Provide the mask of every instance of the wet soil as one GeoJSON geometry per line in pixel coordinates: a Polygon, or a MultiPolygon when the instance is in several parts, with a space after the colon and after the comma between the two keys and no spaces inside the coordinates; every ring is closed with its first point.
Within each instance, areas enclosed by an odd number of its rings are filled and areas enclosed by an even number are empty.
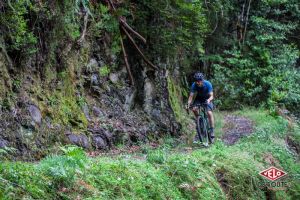
{"type": "Polygon", "coordinates": [[[254,128],[253,122],[249,119],[245,117],[233,115],[226,115],[224,119],[223,135],[222,138],[223,142],[228,145],[232,145],[236,143],[241,138],[252,134],[254,129],[253,126],[254,128]]]}
{"type": "Polygon", "coordinates": [[[300,143],[295,140],[292,136],[288,135],[286,138],[286,143],[288,148],[296,155],[298,155],[298,159],[299,159],[300,151],[300,143]]]}

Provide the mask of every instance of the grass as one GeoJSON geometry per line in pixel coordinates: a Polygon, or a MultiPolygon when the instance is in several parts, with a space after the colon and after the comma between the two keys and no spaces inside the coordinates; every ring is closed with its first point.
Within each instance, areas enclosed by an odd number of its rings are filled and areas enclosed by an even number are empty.
{"type": "MultiPolygon", "coordinates": [[[[146,155],[145,159],[136,155],[124,155],[112,158],[107,157],[89,158],[85,155],[84,151],[76,147],[65,147],[61,149],[61,154],[50,156],[38,163],[11,162],[7,161],[0,164],[0,199],[227,199],[265,199],[268,193],[268,198],[279,199],[299,199],[300,195],[300,170],[299,163],[285,145],[285,138],[288,131],[286,122],[283,118],[269,116],[267,112],[260,110],[246,110],[232,114],[247,116],[255,123],[255,133],[239,141],[236,145],[226,146],[219,140],[209,148],[185,152],[179,150],[185,145],[181,145],[174,151],[174,140],[168,138],[165,144],[154,150],[144,146],[143,151],[146,155]],[[274,165],[288,173],[288,177],[281,179],[289,184],[288,189],[280,191],[273,191],[266,188],[260,188],[260,184],[266,180],[257,174],[272,165],[274,165]],[[266,156],[273,159],[274,163],[270,163],[266,156]]],[[[216,127],[216,133],[219,137],[224,122],[220,120],[224,114],[216,113],[217,122],[216,127]]],[[[293,135],[298,135],[297,129],[293,129],[293,135]]]]}
{"type": "Polygon", "coordinates": [[[215,135],[217,138],[221,138],[220,137],[222,134],[222,127],[224,126],[224,122],[223,115],[225,114],[218,111],[216,111],[214,112],[215,124],[215,135]]]}

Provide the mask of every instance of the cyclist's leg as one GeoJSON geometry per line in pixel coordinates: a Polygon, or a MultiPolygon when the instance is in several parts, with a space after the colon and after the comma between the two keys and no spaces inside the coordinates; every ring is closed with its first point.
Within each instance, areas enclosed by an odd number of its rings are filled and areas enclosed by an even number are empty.
{"type": "Polygon", "coordinates": [[[213,112],[212,111],[208,111],[208,118],[209,120],[210,128],[214,128],[214,119],[213,112]]]}
{"type": "Polygon", "coordinates": [[[213,109],[213,105],[211,102],[210,105],[209,103],[207,107],[208,113],[208,118],[210,126],[210,130],[209,130],[211,138],[212,138],[212,142],[213,142],[215,137],[214,134],[214,122],[213,109]]]}
{"type": "Polygon", "coordinates": [[[194,115],[196,119],[199,114],[198,112],[198,108],[196,107],[192,107],[192,110],[194,114],[194,115]]]}
{"type": "Polygon", "coordinates": [[[199,114],[198,112],[198,108],[194,105],[196,105],[202,102],[197,98],[196,98],[193,103],[192,106],[192,110],[195,116],[195,120],[199,114]]]}
{"type": "Polygon", "coordinates": [[[209,103],[207,106],[208,119],[209,119],[210,128],[214,128],[214,123],[213,108],[213,103],[209,103]]]}

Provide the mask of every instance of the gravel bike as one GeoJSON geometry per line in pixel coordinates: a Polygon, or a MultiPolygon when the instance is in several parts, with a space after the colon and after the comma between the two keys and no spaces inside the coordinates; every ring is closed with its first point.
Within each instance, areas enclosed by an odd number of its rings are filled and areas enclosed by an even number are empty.
{"type": "Polygon", "coordinates": [[[203,145],[207,147],[208,145],[212,143],[212,141],[210,133],[210,126],[208,120],[207,107],[207,103],[198,103],[200,104],[195,104],[190,107],[190,108],[197,107],[199,115],[196,118],[196,126],[197,136],[198,136],[200,141],[203,145]]]}

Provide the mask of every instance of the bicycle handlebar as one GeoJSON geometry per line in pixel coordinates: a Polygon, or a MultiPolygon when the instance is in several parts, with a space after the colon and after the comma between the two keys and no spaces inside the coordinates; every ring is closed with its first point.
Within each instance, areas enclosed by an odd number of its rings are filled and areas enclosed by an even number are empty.
{"type": "Polygon", "coordinates": [[[208,104],[209,103],[205,102],[203,103],[199,103],[191,105],[187,108],[188,107],[185,108],[188,114],[189,114],[189,112],[193,107],[197,107],[200,108],[201,107],[206,108],[208,104]]]}
{"type": "Polygon", "coordinates": [[[193,107],[203,107],[208,105],[208,103],[204,102],[206,103],[200,103],[194,104],[189,107],[189,109],[193,107]]]}

